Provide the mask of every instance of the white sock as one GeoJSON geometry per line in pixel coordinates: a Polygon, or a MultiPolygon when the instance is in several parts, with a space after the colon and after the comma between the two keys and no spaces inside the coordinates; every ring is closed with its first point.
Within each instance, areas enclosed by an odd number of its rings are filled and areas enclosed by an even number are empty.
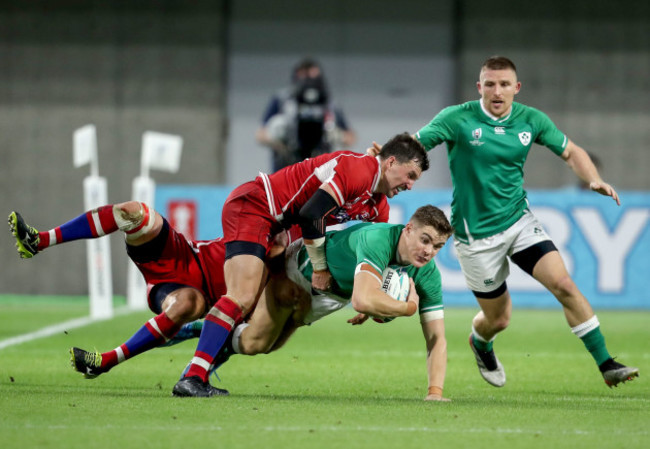
{"type": "Polygon", "coordinates": [[[588,333],[593,330],[599,327],[599,322],[596,315],[585,322],[571,328],[571,330],[577,337],[581,338],[588,333]]]}
{"type": "Polygon", "coordinates": [[[241,334],[245,328],[249,326],[249,323],[241,323],[234,329],[231,344],[234,352],[240,354],[241,354],[241,351],[239,345],[241,334]]]}

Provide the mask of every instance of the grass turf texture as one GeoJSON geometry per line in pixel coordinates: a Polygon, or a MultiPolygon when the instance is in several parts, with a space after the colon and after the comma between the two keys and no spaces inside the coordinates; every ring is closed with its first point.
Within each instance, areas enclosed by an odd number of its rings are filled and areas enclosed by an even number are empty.
{"type": "MultiPolygon", "coordinates": [[[[416,318],[401,318],[387,324],[368,323],[353,327],[344,322],[354,314],[348,308],[298,332],[285,348],[275,354],[252,357],[236,356],[218,372],[223,381],[211,380],[214,385],[231,390],[231,396],[205,399],[172,398],[170,392],[183,368],[193,354],[196,340],[146,353],[93,380],[86,380],[69,366],[68,347],[73,346],[104,351],[119,345],[150,317],[150,313],[135,313],[0,350],[0,430],[3,448],[177,448],[198,446],[244,448],[367,448],[423,447],[484,448],[595,448],[604,447],[645,448],[650,447],[650,387],[645,377],[650,371],[647,324],[649,312],[598,312],[609,350],[623,362],[640,367],[641,377],[616,389],[608,390],[582,343],[571,334],[560,311],[514,310],[511,327],[495,341],[495,348],[507,371],[508,383],[498,390],[481,379],[466,340],[474,310],[447,308],[446,313],[449,364],[445,392],[453,403],[431,403],[423,401],[427,386],[423,341],[416,318]]],[[[24,298],[20,307],[2,297],[0,315],[14,333],[24,332],[25,320],[53,324],[49,308],[41,301],[24,298]]],[[[84,313],[82,305],[62,299],[72,313],[84,313]]]]}

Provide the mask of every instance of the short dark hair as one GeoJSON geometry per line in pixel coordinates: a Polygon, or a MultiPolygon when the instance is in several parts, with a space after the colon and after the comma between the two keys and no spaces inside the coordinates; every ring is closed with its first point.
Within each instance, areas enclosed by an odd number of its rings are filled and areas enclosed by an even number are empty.
{"type": "Polygon", "coordinates": [[[297,81],[299,77],[299,73],[308,70],[312,68],[318,68],[321,72],[321,76],[324,76],[322,68],[318,61],[314,59],[309,57],[305,57],[297,63],[294,66],[291,73],[291,78],[293,82],[297,81]]]}
{"type": "Polygon", "coordinates": [[[420,225],[433,227],[441,236],[446,236],[448,237],[452,235],[454,231],[453,227],[442,210],[435,206],[431,205],[426,205],[418,208],[409,220],[420,225]]]}
{"type": "Polygon", "coordinates": [[[517,72],[516,67],[513,61],[506,57],[498,55],[494,55],[485,60],[481,68],[481,72],[483,69],[496,70],[505,70],[509,69],[514,71],[515,73],[517,72]]]}
{"type": "Polygon", "coordinates": [[[405,164],[411,161],[415,161],[423,172],[429,168],[429,162],[427,152],[422,144],[408,133],[404,132],[396,135],[383,145],[381,150],[378,155],[383,161],[392,156],[401,164],[405,164]]]}

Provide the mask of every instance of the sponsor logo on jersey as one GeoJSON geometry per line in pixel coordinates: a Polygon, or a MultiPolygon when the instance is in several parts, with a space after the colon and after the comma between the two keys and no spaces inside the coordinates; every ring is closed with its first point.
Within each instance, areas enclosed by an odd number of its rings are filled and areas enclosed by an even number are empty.
{"type": "Polygon", "coordinates": [[[351,216],[344,209],[340,209],[337,213],[332,216],[338,223],[343,223],[347,222],[351,220],[351,216]]]}
{"type": "Polygon", "coordinates": [[[494,284],[495,282],[493,278],[488,278],[490,279],[485,279],[483,282],[485,286],[489,286],[494,284]]]}
{"type": "Polygon", "coordinates": [[[522,132],[518,134],[519,139],[524,146],[526,146],[530,143],[531,139],[531,133],[529,132],[522,132]]]}
{"type": "Polygon", "coordinates": [[[469,143],[474,146],[480,146],[484,144],[484,142],[481,142],[480,139],[482,136],[482,128],[478,128],[472,131],[472,136],[474,140],[470,140],[469,143]]]}
{"type": "Polygon", "coordinates": [[[505,128],[503,127],[495,127],[494,130],[495,134],[498,135],[505,135],[505,128]]]}

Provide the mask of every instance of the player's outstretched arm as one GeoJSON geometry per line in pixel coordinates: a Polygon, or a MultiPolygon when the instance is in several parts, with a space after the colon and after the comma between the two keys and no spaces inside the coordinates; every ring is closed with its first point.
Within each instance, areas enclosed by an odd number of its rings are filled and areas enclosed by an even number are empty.
{"type": "Polygon", "coordinates": [[[447,344],[445,336],[444,319],[437,319],[422,323],[423,334],[425,338],[427,346],[427,368],[429,384],[427,394],[424,400],[431,401],[437,401],[448,402],[451,400],[444,397],[443,392],[444,382],[446,374],[447,362],[447,344]]]}
{"type": "Polygon", "coordinates": [[[602,180],[597,168],[585,150],[570,140],[561,156],[578,177],[589,184],[590,189],[602,195],[611,197],[620,206],[620,199],[615,189],[609,184],[602,180]]]}

